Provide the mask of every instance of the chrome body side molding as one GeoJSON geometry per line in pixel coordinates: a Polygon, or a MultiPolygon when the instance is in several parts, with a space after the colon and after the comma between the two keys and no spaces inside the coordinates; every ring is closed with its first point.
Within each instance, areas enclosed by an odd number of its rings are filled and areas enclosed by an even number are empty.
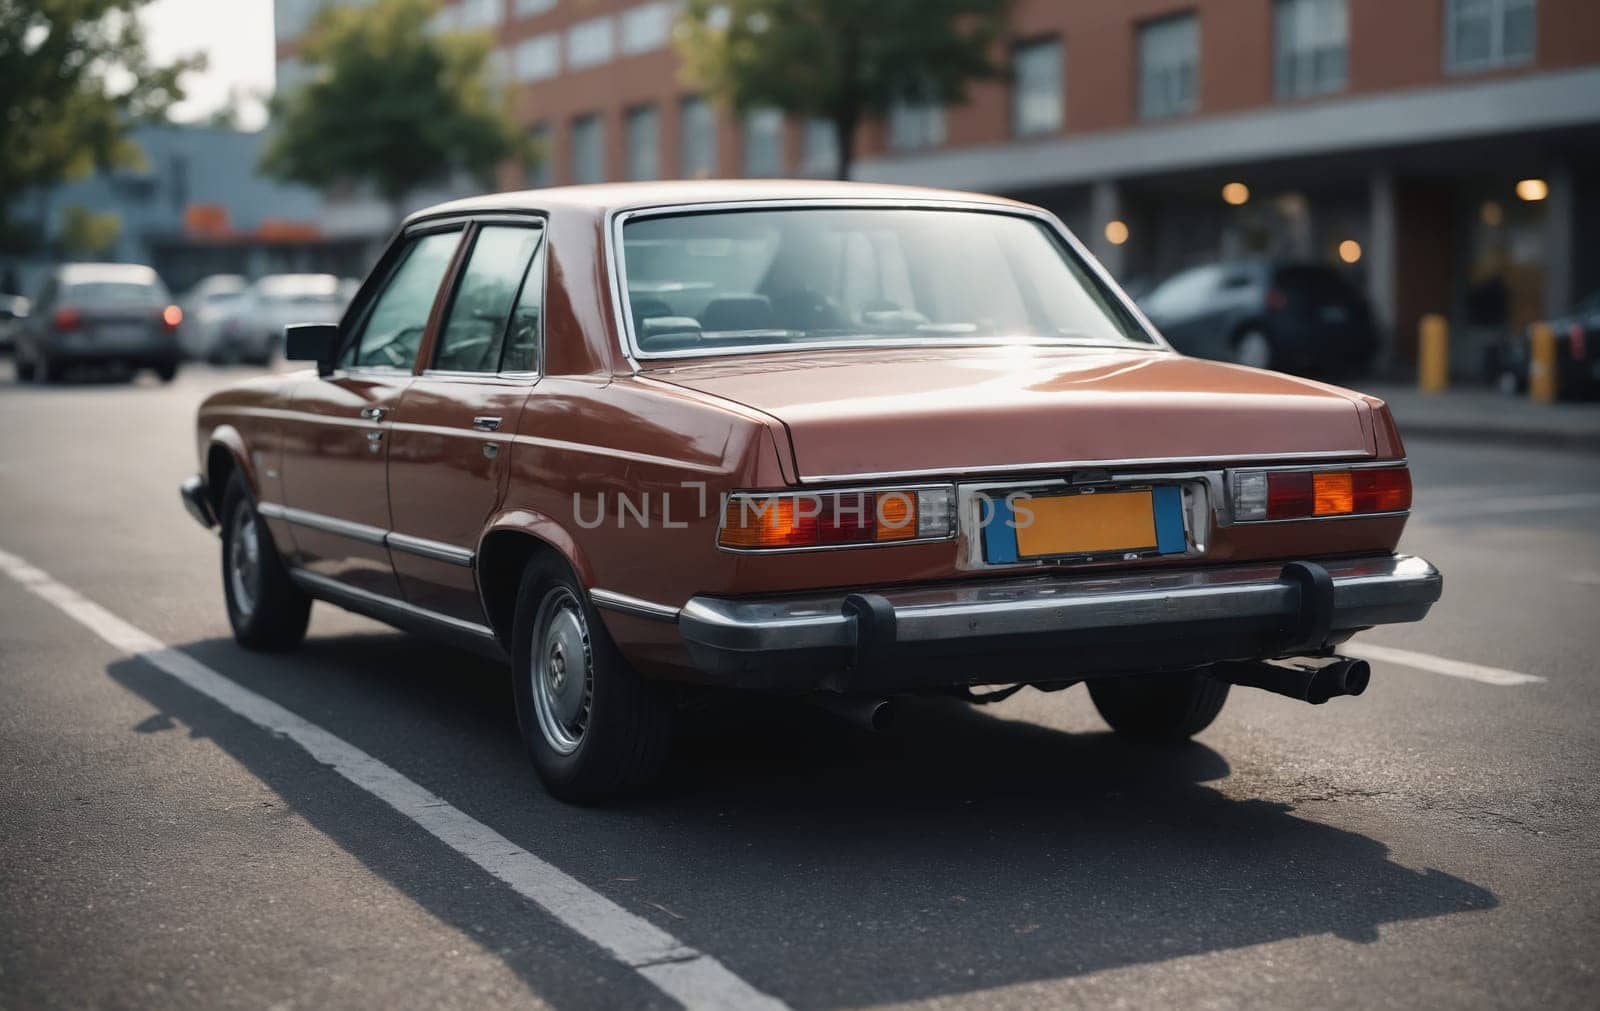
{"type": "Polygon", "coordinates": [[[407,553],[469,568],[473,565],[475,555],[472,550],[445,543],[386,530],[276,503],[262,502],[257,505],[258,512],[264,517],[281,520],[296,525],[351,538],[366,543],[384,546],[407,553]]]}
{"type": "Polygon", "coordinates": [[[297,568],[290,568],[290,576],[299,587],[312,596],[355,612],[404,629],[437,636],[451,643],[464,646],[496,659],[505,659],[505,654],[493,629],[484,625],[432,611],[404,601],[352,586],[327,576],[297,568]]]}
{"type": "Polygon", "coordinates": [[[596,588],[589,591],[590,598],[596,607],[641,617],[669,622],[676,623],[679,615],[679,608],[659,604],[612,591],[596,588]]]}
{"type": "Polygon", "coordinates": [[[392,549],[464,567],[471,567],[474,560],[474,551],[445,543],[393,532],[389,532],[386,537],[386,544],[392,549]]]}

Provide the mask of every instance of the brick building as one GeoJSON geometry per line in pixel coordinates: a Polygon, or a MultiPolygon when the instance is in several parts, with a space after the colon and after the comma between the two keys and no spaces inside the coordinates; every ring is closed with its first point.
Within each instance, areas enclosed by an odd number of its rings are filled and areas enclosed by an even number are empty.
{"type": "MultiPolygon", "coordinates": [[[[1418,316],[1442,310],[1457,320],[1459,354],[1470,359],[1486,341],[1600,287],[1600,233],[1600,0],[1017,0],[1008,49],[1010,80],[979,84],[960,108],[898,107],[885,123],[864,126],[855,177],[1007,193],[1056,210],[1122,279],[1140,283],[1221,256],[1278,255],[1340,262],[1368,288],[1398,360],[1409,358],[1418,316]]],[[[453,0],[440,11],[439,30],[487,30],[497,37],[496,70],[514,91],[516,114],[546,145],[547,161],[506,184],[547,185],[632,178],[832,174],[835,154],[828,129],[760,110],[740,118],[707,104],[682,78],[670,38],[679,6],[671,0],[453,0]]],[[[277,0],[280,87],[295,81],[294,39],[324,0],[277,0]]],[[[372,210],[351,205],[350,226],[372,227],[372,210]]]]}

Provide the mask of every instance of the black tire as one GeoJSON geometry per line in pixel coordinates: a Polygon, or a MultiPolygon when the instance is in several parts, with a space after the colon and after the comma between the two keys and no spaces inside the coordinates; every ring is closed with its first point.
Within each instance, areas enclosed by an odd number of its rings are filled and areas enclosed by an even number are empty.
{"type": "Polygon", "coordinates": [[[222,504],[222,576],[229,621],[237,642],[249,650],[276,651],[292,648],[302,641],[307,630],[312,599],[294,584],[272,540],[271,533],[261,519],[243,479],[235,474],[227,485],[222,504]],[[245,557],[249,535],[240,529],[247,523],[254,529],[255,560],[241,568],[235,580],[236,556],[245,557]]]}
{"type": "Polygon", "coordinates": [[[1208,727],[1220,712],[1228,696],[1230,685],[1199,671],[1089,679],[1087,683],[1092,700],[1103,719],[1118,733],[1131,738],[1166,744],[1181,743],[1208,727]]]}
{"type": "Polygon", "coordinates": [[[17,380],[22,383],[29,383],[34,381],[35,375],[35,364],[30,360],[24,359],[20,355],[15,359],[15,364],[17,380]]]}
{"type": "Polygon", "coordinates": [[[55,383],[60,377],[60,369],[49,357],[41,355],[38,359],[30,364],[31,379],[41,385],[55,383]]]}
{"type": "Polygon", "coordinates": [[[522,576],[513,624],[513,686],[520,732],[535,770],[548,791],[563,801],[580,804],[600,801],[644,787],[657,778],[669,747],[672,710],[671,687],[642,679],[623,659],[583,590],[562,560],[549,554],[531,560],[522,576]],[[587,661],[582,683],[573,676],[574,665],[581,670],[587,661]],[[541,664],[535,668],[536,648],[541,664]]]}
{"type": "Polygon", "coordinates": [[[159,381],[165,384],[173,381],[176,377],[179,371],[179,364],[175,363],[166,363],[156,366],[154,369],[155,374],[159,381]]]}

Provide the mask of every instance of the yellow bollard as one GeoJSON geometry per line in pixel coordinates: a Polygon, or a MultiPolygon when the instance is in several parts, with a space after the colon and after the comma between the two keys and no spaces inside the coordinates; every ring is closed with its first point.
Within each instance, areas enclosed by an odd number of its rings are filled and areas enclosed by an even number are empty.
{"type": "Polygon", "coordinates": [[[1547,323],[1540,322],[1532,325],[1529,332],[1530,346],[1529,393],[1532,400],[1541,403],[1554,403],[1558,396],[1557,350],[1554,332],[1547,323]]]}
{"type": "Polygon", "coordinates": [[[1424,392],[1441,392],[1448,388],[1449,380],[1449,324],[1443,315],[1429,314],[1422,317],[1420,325],[1418,368],[1420,389],[1424,392]]]}

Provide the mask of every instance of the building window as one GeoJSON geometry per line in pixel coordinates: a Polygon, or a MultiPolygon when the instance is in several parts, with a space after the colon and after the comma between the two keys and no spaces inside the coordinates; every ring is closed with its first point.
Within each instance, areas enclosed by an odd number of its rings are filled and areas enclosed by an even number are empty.
{"type": "Polygon", "coordinates": [[[515,0],[515,12],[517,17],[522,18],[531,17],[548,12],[556,6],[556,0],[515,0]]]}
{"type": "Polygon", "coordinates": [[[1012,95],[1012,122],[1016,136],[1028,136],[1055,132],[1062,128],[1064,117],[1063,86],[1063,47],[1059,38],[1020,44],[1014,48],[1012,56],[1014,79],[1012,95]]]}
{"type": "Polygon", "coordinates": [[[567,31],[567,62],[572,69],[581,69],[602,64],[611,60],[613,55],[613,26],[611,17],[598,17],[574,25],[567,31]]]}
{"type": "Polygon", "coordinates": [[[620,15],[620,49],[623,54],[630,55],[648,52],[665,47],[669,41],[675,10],[674,4],[663,0],[658,0],[628,9],[620,15]]]}
{"type": "Polygon", "coordinates": [[[578,184],[603,182],[605,178],[604,157],[604,133],[603,122],[599,114],[590,114],[574,119],[571,128],[571,165],[573,182],[578,184]]]}
{"type": "Polygon", "coordinates": [[[659,115],[656,105],[645,105],[628,110],[625,115],[625,130],[627,178],[631,180],[651,180],[659,178],[659,115]]]}
{"type": "Polygon", "coordinates": [[[1348,0],[1275,0],[1275,68],[1276,90],[1279,98],[1300,98],[1342,91],[1347,82],[1348,26],[1348,0]]]}
{"type": "Polygon", "coordinates": [[[888,119],[889,144],[894,150],[907,151],[933,147],[942,144],[946,138],[945,110],[937,102],[902,100],[892,103],[888,119]]]}
{"type": "Polygon", "coordinates": [[[1533,60],[1536,34],[1536,0],[1446,0],[1446,64],[1451,71],[1472,71],[1526,63],[1533,60]]]}
{"type": "Polygon", "coordinates": [[[459,25],[463,31],[473,31],[498,26],[502,19],[503,13],[502,0],[464,0],[459,7],[459,25]]]}
{"type": "Polygon", "coordinates": [[[560,72],[560,37],[552,33],[532,37],[519,42],[514,51],[514,70],[516,79],[525,82],[545,80],[557,76],[560,72]]]}
{"type": "Polygon", "coordinates": [[[1187,14],[1146,24],[1140,27],[1138,39],[1139,63],[1139,111],[1142,119],[1158,119],[1192,114],[1198,106],[1199,48],[1199,27],[1196,15],[1187,14]]]}
{"type": "Polygon", "coordinates": [[[746,177],[769,177],[782,175],[782,139],[783,117],[781,111],[771,108],[751,110],[744,118],[744,173],[746,177]]]}
{"type": "Polygon", "coordinates": [[[810,119],[804,126],[802,166],[805,175],[834,178],[838,174],[840,162],[837,128],[833,121],[825,119],[810,119]]]}
{"type": "Polygon", "coordinates": [[[535,149],[533,156],[536,160],[528,165],[525,172],[525,183],[530,188],[541,188],[551,185],[551,164],[554,152],[551,142],[551,131],[547,123],[539,123],[532,128],[529,135],[535,149]]]}
{"type": "Polygon", "coordinates": [[[699,97],[687,97],[680,104],[679,143],[680,176],[684,178],[707,178],[715,175],[718,158],[718,136],[715,112],[707,101],[699,97]]]}

